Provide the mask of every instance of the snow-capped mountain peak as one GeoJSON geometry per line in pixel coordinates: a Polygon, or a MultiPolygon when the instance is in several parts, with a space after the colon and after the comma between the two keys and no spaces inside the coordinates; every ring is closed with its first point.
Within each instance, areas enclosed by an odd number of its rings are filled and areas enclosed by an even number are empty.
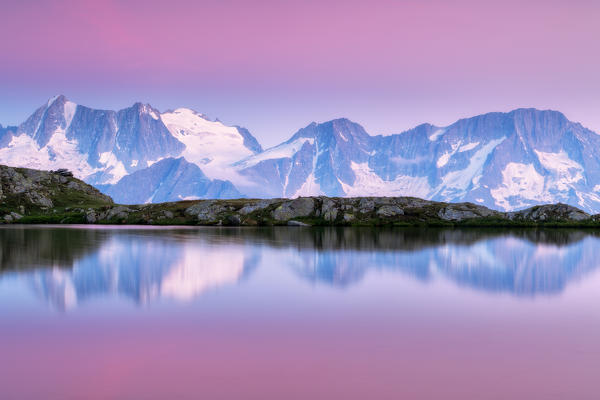
{"type": "Polygon", "coordinates": [[[256,141],[248,132],[235,126],[228,126],[219,121],[212,121],[202,114],[187,108],[178,108],[178,109],[161,114],[161,119],[174,138],[183,143],[185,147],[181,155],[190,162],[200,166],[205,174],[211,178],[228,179],[235,178],[235,172],[229,166],[241,159],[248,157],[256,153],[256,148],[247,144],[248,136],[256,141]]]}
{"type": "Polygon", "coordinates": [[[561,202],[580,207],[590,212],[600,212],[600,136],[557,111],[523,108],[504,113],[494,112],[463,119],[445,127],[423,124],[399,134],[371,136],[360,125],[345,118],[307,125],[281,144],[265,150],[245,128],[227,125],[188,108],[180,108],[162,113],[148,104],[140,103],[118,111],[93,109],[73,103],[60,94],[46,102],[18,127],[0,127],[0,164],[43,169],[69,168],[77,176],[112,194],[117,201],[135,202],[177,200],[184,198],[213,196],[288,197],[307,195],[350,196],[413,196],[442,201],[469,201],[497,209],[512,210],[542,203],[561,202]],[[145,183],[132,192],[136,181],[145,183]]]}
{"type": "Polygon", "coordinates": [[[37,143],[41,147],[45,146],[56,131],[59,130],[64,133],[68,128],[72,121],[78,105],[70,101],[63,95],[58,95],[49,99],[45,105],[37,109],[35,113],[23,123],[19,127],[17,134],[25,134],[33,138],[37,143]]]}
{"type": "Polygon", "coordinates": [[[152,107],[151,105],[142,103],[140,102],[136,102],[132,107],[141,115],[139,116],[148,115],[153,119],[156,120],[160,120],[160,112],[152,107]]]}
{"type": "Polygon", "coordinates": [[[312,123],[296,132],[288,141],[242,161],[235,165],[239,173],[255,184],[243,188],[251,196],[258,196],[264,193],[268,196],[276,197],[280,196],[293,197],[304,195],[317,195],[326,194],[338,196],[344,195],[343,184],[353,185],[355,177],[350,161],[361,163],[366,161],[372,149],[372,137],[367,134],[362,126],[347,119],[342,118],[322,123],[312,123]]]}

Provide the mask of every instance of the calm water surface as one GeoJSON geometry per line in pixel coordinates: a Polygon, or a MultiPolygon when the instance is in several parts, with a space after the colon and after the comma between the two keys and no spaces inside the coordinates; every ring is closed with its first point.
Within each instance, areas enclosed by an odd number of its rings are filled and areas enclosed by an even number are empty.
{"type": "Polygon", "coordinates": [[[600,236],[593,231],[542,230],[501,231],[485,230],[403,230],[280,228],[213,228],[0,227],[0,399],[189,399],[517,399],[598,399],[600,368],[600,236]]]}

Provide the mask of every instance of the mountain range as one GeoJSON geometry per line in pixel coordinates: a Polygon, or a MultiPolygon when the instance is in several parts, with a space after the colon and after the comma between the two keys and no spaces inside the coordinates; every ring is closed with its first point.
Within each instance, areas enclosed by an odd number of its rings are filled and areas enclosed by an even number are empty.
{"type": "Polygon", "coordinates": [[[125,204],[193,199],[250,197],[259,198],[313,196],[411,196],[447,202],[469,202],[507,211],[544,203],[566,203],[593,213],[600,213],[600,136],[578,123],[572,122],[557,110],[517,109],[507,113],[495,112],[463,119],[444,127],[424,124],[397,134],[372,136],[360,125],[347,119],[337,119],[322,123],[311,123],[277,146],[265,150],[248,130],[239,126],[230,126],[187,108],[161,112],[147,104],[138,103],[119,111],[94,109],[73,103],[63,96],[56,96],[40,107],[24,123],[14,127],[0,127],[0,163],[12,166],[45,169],[68,168],[75,175],[110,195],[117,202],[125,204]]]}

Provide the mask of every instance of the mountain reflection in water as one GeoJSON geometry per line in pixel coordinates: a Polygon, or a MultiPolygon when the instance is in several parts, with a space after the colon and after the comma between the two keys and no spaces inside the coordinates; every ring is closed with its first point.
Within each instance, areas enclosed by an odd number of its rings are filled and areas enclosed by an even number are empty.
{"type": "Polygon", "coordinates": [[[229,228],[54,227],[22,226],[0,228],[0,279],[14,278],[27,282],[37,294],[59,309],[67,309],[94,297],[125,296],[142,305],[160,298],[188,301],[213,288],[235,283],[247,277],[264,262],[276,262],[299,278],[310,282],[348,288],[359,282],[371,271],[384,270],[404,274],[421,281],[429,281],[442,277],[462,286],[490,292],[503,292],[518,296],[560,293],[571,281],[579,279],[597,267],[598,234],[591,231],[553,230],[477,230],[334,228],[229,228]]]}

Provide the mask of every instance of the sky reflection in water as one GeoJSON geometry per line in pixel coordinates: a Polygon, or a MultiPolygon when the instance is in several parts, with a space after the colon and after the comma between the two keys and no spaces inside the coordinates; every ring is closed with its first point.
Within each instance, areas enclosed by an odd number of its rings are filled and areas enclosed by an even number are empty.
{"type": "Polygon", "coordinates": [[[32,398],[49,395],[100,398],[158,398],[175,395],[184,398],[291,398],[322,397],[437,398],[502,398],[525,395],[592,398],[593,378],[600,364],[598,303],[600,238],[593,231],[543,230],[498,231],[472,230],[233,228],[124,228],[0,227],[0,352],[12,361],[0,367],[0,390],[10,398],[32,398]]]}

